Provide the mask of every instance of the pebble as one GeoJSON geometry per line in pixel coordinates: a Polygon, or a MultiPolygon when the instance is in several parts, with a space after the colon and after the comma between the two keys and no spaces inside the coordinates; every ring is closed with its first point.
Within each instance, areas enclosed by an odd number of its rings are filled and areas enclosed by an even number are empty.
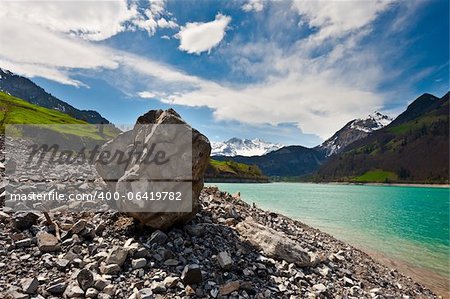
{"type": "Polygon", "coordinates": [[[60,249],[60,245],[58,239],[53,235],[46,232],[39,232],[37,235],[37,241],[38,247],[40,251],[45,253],[48,252],[58,251],[60,249]]]}
{"type": "Polygon", "coordinates": [[[218,262],[221,268],[225,270],[230,270],[233,264],[233,262],[231,258],[227,252],[220,252],[217,256],[218,262]]]}
{"type": "Polygon", "coordinates": [[[39,281],[35,278],[26,278],[21,281],[22,289],[24,293],[29,294],[35,294],[39,286],[39,281]]]}
{"type": "Polygon", "coordinates": [[[136,259],[132,260],[132,267],[133,269],[137,269],[144,268],[146,266],[147,262],[145,258],[138,258],[140,259],[136,259]]]}
{"type": "Polygon", "coordinates": [[[199,265],[195,264],[188,264],[190,265],[186,265],[182,272],[181,279],[185,285],[193,284],[196,284],[202,282],[203,280],[202,274],[199,265]]]}

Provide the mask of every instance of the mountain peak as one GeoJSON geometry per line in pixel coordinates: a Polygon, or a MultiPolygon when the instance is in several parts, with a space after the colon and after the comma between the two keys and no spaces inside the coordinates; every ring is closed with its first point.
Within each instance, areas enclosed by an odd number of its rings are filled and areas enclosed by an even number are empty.
{"type": "Polygon", "coordinates": [[[278,149],[283,146],[280,144],[268,142],[258,138],[252,139],[242,139],[234,137],[224,142],[212,142],[212,155],[219,156],[235,156],[239,155],[244,156],[259,156],[278,149]]]}
{"type": "Polygon", "coordinates": [[[328,157],[334,154],[338,153],[343,150],[346,146],[355,141],[365,137],[372,132],[380,129],[386,126],[392,122],[392,118],[378,111],[376,111],[364,118],[355,119],[349,122],[342,128],[338,131],[330,138],[323,142],[318,148],[320,150],[325,152],[328,157]]]}

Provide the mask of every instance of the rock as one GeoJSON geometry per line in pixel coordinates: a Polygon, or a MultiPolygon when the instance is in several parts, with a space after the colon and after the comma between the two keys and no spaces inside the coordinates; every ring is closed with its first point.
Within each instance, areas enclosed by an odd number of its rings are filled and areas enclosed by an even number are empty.
{"type": "Polygon", "coordinates": [[[321,283],[319,284],[317,284],[313,285],[313,288],[318,292],[323,292],[327,290],[327,287],[321,283]]]}
{"type": "Polygon", "coordinates": [[[116,264],[120,266],[122,266],[126,259],[128,254],[128,250],[122,247],[118,246],[114,246],[112,250],[109,253],[105,261],[108,264],[116,264]]]}
{"type": "Polygon", "coordinates": [[[166,287],[167,288],[171,288],[176,286],[179,281],[179,279],[180,278],[176,277],[169,276],[165,278],[163,282],[166,287]]]}
{"type": "Polygon", "coordinates": [[[84,298],[84,291],[78,286],[74,284],[75,285],[69,285],[65,290],[63,296],[66,298],[84,298]]]}
{"type": "Polygon", "coordinates": [[[39,286],[39,281],[35,278],[26,278],[21,281],[21,284],[23,292],[27,294],[35,294],[39,286]]]}
{"type": "Polygon", "coordinates": [[[163,232],[159,230],[155,230],[157,231],[153,232],[150,238],[149,243],[152,244],[163,244],[168,238],[168,236],[163,232]]]}
{"type": "Polygon", "coordinates": [[[94,286],[97,290],[101,291],[107,286],[111,283],[110,281],[106,279],[99,275],[96,275],[94,279],[94,286]]]}
{"type": "Polygon", "coordinates": [[[300,267],[308,267],[315,266],[318,262],[318,257],[314,254],[307,251],[283,233],[255,222],[252,218],[248,218],[236,225],[236,230],[254,246],[265,253],[266,255],[275,259],[283,260],[289,263],[293,263],[300,267]]]}
{"type": "Polygon", "coordinates": [[[239,290],[240,286],[240,282],[238,281],[231,281],[220,287],[219,290],[220,295],[224,296],[230,294],[235,291],[239,290]]]}
{"type": "Polygon", "coordinates": [[[85,295],[86,298],[96,298],[99,292],[94,288],[90,288],[86,290],[85,295]]]}
{"type": "Polygon", "coordinates": [[[137,292],[136,297],[138,299],[154,299],[152,290],[149,288],[145,288],[141,289],[137,292]]]}
{"type": "Polygon", "coordinates": [[[92,272],[87,269],[83,269],[77,273],[77,281],[80,287],[85,291],[89,288],[94,285],[94,276],[92,272]]]}
{"type": "Polygon", "coordinates": [[[189,285],[188,284],[185,288],[185,292],[187,296],[194,296],[196,293],[194,289],[189,285]]]}
{"type": "Polygon", "coordinates": [[[56,265],[57,269],[62,271],[66,269],[70,263],[70,260],[65,259],[63,258],[64,259],[59,259],[56,261],[56,265]]]}
{"type": "MultiPolygon", "coordinates": [[[[154,142],[159,144],[158,139],[165,136],[177,145],[170,148],[174,153],[170,157],[179,157],[180,161],[185,157],[184,152],[187,145],[192,147],[192,169],[188,173],[176,174],[181,168],[176,165],[180,164],[172,162],[170,170],[181,181],[192,181],[192,202],[187,212],[141,212],[133,201],[117,201],[117,207],[142,223],[154,229],[166,230],[175,225],[186,223],[194,217],[200,208],[198,199],[203,185],[203,176],[209,161],[211,147],[208,139],[196,130],[191,128],[172,108],[167,110],[152,110],[139,117],[133,130],[120,134],[114,139],[103,145],[98,157],[102,156],[102,152],[113,153],[120,151],[125,152],[129,147],[133,148],[137,146],[141,148],[146,147],[154,142]],[[177,135],[171,134],[166,135],[157,128],[167,124],[178,124],[177,135]],[[188,135],[182,132],[191,132],[192,139],[182,138],[188,135]],[[153,125],[152,131],[141,125],[153,125]],[[141,144],[144,139],[146,144],[141,144]]],[[[116,183],[131,181],[135,178],[149,178],[161,172],[161,167],[157,168],[151,163],[142,163],[142,159],[135,157],[128,163],[121,163],[124,165],[110,165],[102,162],[100,158],[96,162],[96,168],[101,177],[107,182],[109,188],[114,192],[123,190],[125,184],[116,183]]],[[[149,181],[139,181],[139,190],[152,190],[153,182],[149,181]]],[[[166,145],[170,144],[168,139],[166,145]]]]}
{"type": "Polygon", "coordinates": [[[145,258],[138,258],[140,259],[136,259],[132,260],[132,267],[133,269],[137,269],[144,268],[146,266],[147,262],[145,258]]]}
{"type": "Polygon", "coordinates": [[[115,290],[116,290],[115,286],[111,284],[107,285],[103,290],[103,294],[104,293],[109,295],[112,296],[115,294],[115,290]]]}
{"type": "Polygon", "coordinates": [[[52,283],[46,290],[48,292],[52,294],[57,295],[62,294],[65,290],[67,286],[67,284],[63,281],[59,279],[57,281],[52,283]]]}
{"type": "Polygon", "coordinates": [[[39,217],[39,215],[33,212],[16,212],[13,216],[12,220],[14,225],[18,230],[22,230],[29,229],[32,225],[36,224],[39,217]]]}
{"type": "Polygon", "coordinates": [[[226,270],[230,270],[233,264],[233,262],[231,258],[227,252],[221,252],[217,255],[217,259],[219,264],[222,269],[226,270]]]}
{"type": "Polygon", "coordinates": [[[85,228],[87,223],[86,220],[82,219],[81,219],[72,226],[71,230],[72,234],[78,234],[85,228]]]}
{"type": "Polygon", "coordinates": [[[15,242],[16,247],[21,248],[23,248],[31,246],[32,242],[32,239],[30,238],[26,238],[15,242]]]}
{"type": "Polygon", "coordinates": [[[166,292],[166,288],[163,282],[161,282],[153,281],[150,288],[151,288],[152,292],[156,294],[160,294],[166,292]]]}
{"type": "Polygon", "coordinates": [[[8,293],[6,297],[6,298],[17,299],[28,299],[29,297],[29,295],[28,294],[24,294],[17,291],[18,290],[14,290],[9,292],[8,293]]]}
{"type": "Polygon", "coordinates": [[[104,264],[100,266],[100,272],[103,274],[109,275],[113,275],[117,274],[121,271],[121,267],[117,264],[112,264],[104,265],[104,264]]]}
{"type": "Polygon", "coordinates": [[[355,285],[355,283],[350,278],[346,277],[344,277],[344,285],[347,286],[351,287],[355,285]]]}
{"type": "Polygon", "coordinates": [[[166,259],[168,260],[164,261],[164,265],[169,266],[177,266],[179,263],[179,261],[175,259],[166,259]]]}
{"type": "Polygon", "coordinates": [[[37,235],[37,241],[38,247],[41,252],[51,252],[60,250],[60,245],[58,239],[53,235],[46,232],[39,232],[37,235]]]}
{"type": "Polygon", "coordinates": [[[185,285],[194,284],[196,284],[202,282],[203,280],[202,274],[199,265],[195,264],[188,264],[190,265],[186,265],[182,273],[181,278],[181,279],[185,285]]]}

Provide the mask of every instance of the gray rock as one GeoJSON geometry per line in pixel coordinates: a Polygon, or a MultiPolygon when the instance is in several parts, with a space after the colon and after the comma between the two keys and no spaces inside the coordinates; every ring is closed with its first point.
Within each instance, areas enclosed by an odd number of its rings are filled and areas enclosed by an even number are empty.
{"type": "Polygon", "coordinates": [[[94,276],[92,272],[87,269],[83,269],[77,273],[77,281],[80,287],[85,291],[89,288],[94,285],[94,276]]]}
{"type": "Polygon", "coordinates": [[[84,292],[78,285],[72,284],[73,285],[69,285],[65,290],[63,296],[66,298],[84,298],[84,292]]]}
{"type": "Polygon", "coordinates": [[[16,212],[13,216],[12,220],[14,225],[18,230],[22,230],[29,229],[32,225],[36,224],[39,217],[39,215],[33,212],[16,212]]]}
{"type": "Polygon", "coordinates": [[[137,269],[144,268],[146,266],[147,262],[145,258],[141,258],[137,259],[133,259],[132,262],[132,267],[133,269],[137,269]]]}
{"type": "Polygon", "coordinates": [[[7,298],[18,299],[28,299],[29,297],[29,295],[28,294],[24,294],[20,292],[16,291],[18,290],[14,290],[9,292],[8,291],[7,298]]]}
{"type": "MultiPolygon", "coordinates": [[[[177,224],[186,223],[194,217],[200,208],[198,199],[203,185],[203,176],[208,164],[211,148],[209,141],[206,137],[191,127],[172,109],[165,110],[152,110],[139,117],[133,130],[120,134],[115,138],[102,146],[101,152],[113,153],[119,151],[126,152],[129,147],[146,147],[154,142],[159,142],[162,135],[168,140],[164,144],[169,145],[169,138],[176,145],[170,149],[176,153],[180,151],[180,155],[171,154],[172,157],[178,157],[182,160],[186,146],[192,146],[192,169],[187,173],[176,175],[178,179],[192,181],[192,201],[189,208],[190,212],[141,212],[134,201],[117,201],[117,207],[142,223],[154,229],[166,230],[177,224]],[[158,129],[168,124],[177,125],[181,130],[188,131],[192,130],[192,139],[184,140],[187,135],[181,133],[176,136],[166,135],[158,129]],[[150,130],[146,127],[140,125],[153,125],[154,129],[150,130]],[[181,141],[185,146],[179,146],[181,141]],[[144,139],[145,143],[141,144],[144,139]]],[[[136,157],[129,163],[121,163],[124,165],[110,165],[104,162],[99,158],[96,163],[96,168],[101,177],[106,181],[112,192],[129,190],[129,185],[116,182],[127,182],[136,177],[147,178],[167,172],[178,173],[181,168],[175,163],[170,164],[171,169],[158,167],[150,163],[142,163],[142,159],[136,157]]],[[[153,183],[150,179],[145,187],[140,181],[139,189],[151,191],[153,183]]],[[[103,156],[100,152],[99,157],[103,156]]]]}
{"type": "Polygon", "coordinates": [[[111,283],[110,281],[106,279],[99,275],[96,275],[94,279],[94,286],[97,290],[102,291],[103,291],[103,289],[111,283]]]}
{"type": "Polygon", "coordinates": [[[137,292],[136,297],[138,299],[154,299],[153,293],[151,289],[149,288],[144,288],[142,289],[141,289],[137,292]]]}
{"type": "Polygon", "coordinates": [[[32,242],[32,239],[30,238],[26,238],[15,242],[16,247],[21,248],[23,248],[31,246],[32,242]]]}
{"type": "Polygon", "coordinates": [[[230,270],[233,264],[233,262],[231,258],[227,252],[221,252],[217,255],[217,259],[219,264],[222,269],[226,270],[230,270]]]}
{"type": "Polygon", "coordinates": [[[160,294],[166,292],[166,288],[163,282],[161,282],[153,281],[150,287],[153,293],[156,294],[160,294]]]}
{"type": "Polygon", "coordinates": [[[58,259],[56,262],[56,266],[58,270],[65,270],[68,266],[70,264],[70,260],[64,259],[65,258],[61,259],[58,259]]]}
{"type": "Polygon", "coordinates": [[[85,228],[87,223],[86,220],[82,219],[81,219],[72,226],[71,230],[72,234],[78,234],[85,228]]]}
{"type": "Polygon", "coordinates": [[[181,279],[185,285],[201,283],[203,280],[202,274],[199,265],[195,264],[188,264],[190,265],[186,265],[182,272],[181,279]]]}
{"type": "Polygon", "coordinates": [[[279,260],[283,260],[289,263],[293,263],[300,267],[308,267],[317,265],[318,261],[318,257],[314,254],[307,251],[283,233],[255,222],[252,218],[247,218],[246,220],[239,223],[236,227],[237,231],[248,241],[254,246],[265,253],[268,256],[279,260]]]}
{"type": "Polygon", "coordinates": [[[23,292],[27,294],[35,294],[39,286],[39,281],[35,278],[26,278],[21,281],[21,284],[23,292]]]}
{"type": "Polygon", "coordinates": [[[168,238],[168,236],[163,232],[159,230],[155,230],[157,231],[153,232],[150,238],[149,243],[152,244],[161,244],[165,243],[168,238]]]}
{"type": "Polygon", "coordinates": [[[96,298],[99,292],[94,288],[90,288],[86,290],[85,295],[86,298],[96,298]]]}
{"type": "Polygon", "coordinates": [[[109,264],[107,265],[101,265],[100,268],[100,272],[103,274],[109,275],[113,275],[117,274],[121,271],[121,267],[117,264],[109,264]]]}
{"type": "Polygon", "coordinates": [[[324,284],[320,283],[321,284],[317,284],[313,285],[313,288],[318,292],[323,292],[327,290],[327,288],[324,284]]]}
{"type": "Polygon", "coordinates": [[[108,264],[116,264],[120,266],[122,266],[126,259],[128,254],[128,250],[122,247],[118,246],[114,246],[112,250],[109,253],[105,261],[108,264]]]}
{"type": "Polygon", "coordinates": [[[169,266],[177,266],[179,263],[179,261],[175,259],[166,259],[168,260],[164,261],[164,265],[169,266]]]}
{"type": "Polygon", "coordinates": [[[170,288],[175,287],[178,283],[180,279],[177,277],[175,277],[169,276],[165,278],[163,282],[166,287],[166,288],[170,288]]]}
{"type": "Polygon", "coordinates": [[[67,286],[67,284],[63,281],[59,280],[55,282],[54,282],[47,287],[46,291],[52,294],[57,295],[62,294],[65,290],[67,286]]]}
{"type": "Polygon", "coordinates": [[[60,245],[58,239],[53,235],[46,232],[39,232],[37,235],[37,241],[38,247],[41,252],[51,252],[60,250],[60,245]]]}

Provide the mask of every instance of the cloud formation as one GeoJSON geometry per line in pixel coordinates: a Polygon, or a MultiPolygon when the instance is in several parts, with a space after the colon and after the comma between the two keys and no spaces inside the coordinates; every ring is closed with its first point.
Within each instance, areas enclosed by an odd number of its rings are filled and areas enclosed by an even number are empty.
{"type": "Polygon", "coordinates": [[[248,2],[243,5],[242,6],[242,10],[246,11],[247,12],[252,12],[250,11],[258,12],[262,11],[264,8],[263,0],[249,0],[248,2]]]}
{"type": "MultiPolygon", "coordinates": [[[[164,1],[152,0],[147,8],[139,11],[136,7],[116,1],[106,3],[104,12],[87,8],[87,14],[98,21],[92,21],[82,13],[87,7],[76,8],[63,2],[47,2],[46,10],[56,10],[46,15],[42,21],[38,16],[44,12],[36,5],[17,7],[19,2],[12,2],[11,6],[0,4],[0,15],[2,22],[0,29],[0,66],[29,77],[39,76],[65,84],[79,86],[85,85],[73,76],[80,70],[113,70],[123,82],[130,73],[134,83],[145,82],[146,89],[126,90],[127,94],[131,94],[148,99],[156,98],[164,102],[193,107],[207,107],[213,110],[214,117],[219,120],[232,120],[256,125],[265,124],[295,123],[305,133],[314,133],[325,139],[349,120],[380,108],[383,104],[383,96],[377,92],[377,86],[386,76],[377,52],[366,48],[361,52],[359,48],[361,41],[370,31],[372,22],[392,4],[386,1],[352,2],[352,10],[345,2],[335,1],[320,2],[320,6],[313,1],[294,1],[290,8],[300,21],[299,30],[305,26],[314,30],[308,37],[299,37],[290,47],[265,39],[248,42],[244,39],[231,40],[221,51],[223,59],[237,65],[239,71],[250,77],[257,77],[256,83],[233,84],[225,81],[216,82],[181,71],[170,65],[100,45],[96,41],[110,37],[122,31],[140,29],[145,30],[151,35],[159,28],[178,28],[176,22],[165,10],[164,1]]],[[[187,22],[176,36],[180,42],[179,49],[192,54],[208,52],[222,42],[232,17],[218,13],[213,21],[204,23],[187,22]]],[[[262,1],[249,1],[253,5],[249,11],[263,10],[262,1]]]]}
{"type": "Polygon", "coordinates": [[[228,25],[231,21],[231,17],[223,15],[219,13],[216,16],[214,21],[203,23],[199,22],[189,23],[182,27],[176,37],[180,39],[179,49],[191,54],[199,54],[206,51],[210,52],[212,48],[216,47],[223,39],[228,25]]]}

